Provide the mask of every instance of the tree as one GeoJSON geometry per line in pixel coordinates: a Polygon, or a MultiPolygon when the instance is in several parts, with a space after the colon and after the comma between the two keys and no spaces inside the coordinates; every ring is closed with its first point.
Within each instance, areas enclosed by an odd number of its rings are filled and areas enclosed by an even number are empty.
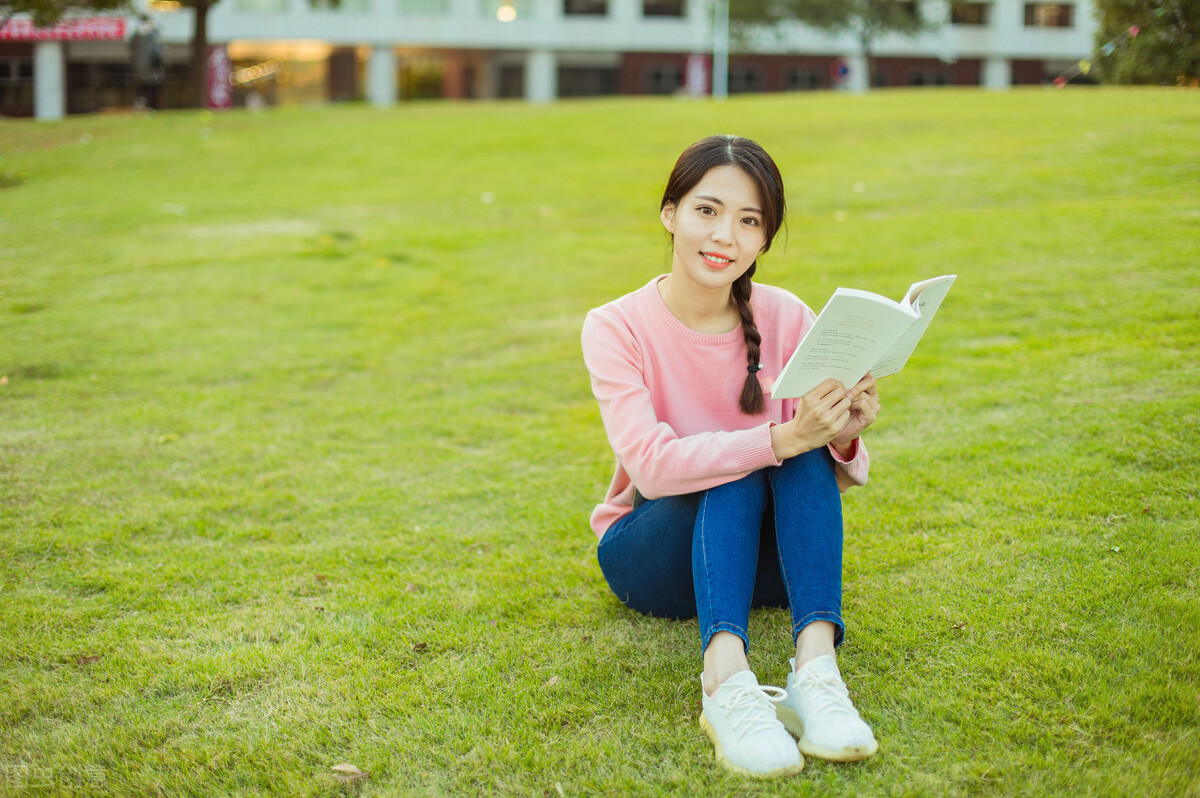
{"type": "Polygon", "coordinates": [[[0,0],[0,28],[4,27],[12,17],[18,14],[28,14],[37,27],[49,27],[56,23],[70,10],[114,11],[126,7],[128,0],[0,0]]]}
{"type": "MultiPolygon", "coordinates": [[[[204,106],[207,93],[208,36],[207,31],[209,10],[220,0],[180,0],[183,6],[192,8],[194,12],[194,21],[193,36],[190,43],[190,63],[188,80],[190,104],[194,107],[204,106]]],[[[310,7],[335,8],[340,7],[341,0],[308,0],[310,7]]]]}
{"type": "Polygon", "coordinates": [[[1191,84],[1200,79],[1200,0],[1097,0],[1096,11],[1099,21],[1096,43],[1101,56],[1097,58],[1096,67],[1100,80],[1107,83],[1134,84],[1191,84]]]}
{"type": "Polygon", "coordinates": [[[183,5],[192,8],[194,12],[193,36],[190,42],[190,58],[188,78],[188,90],[189,104],[193,107],[203,107],[206,101],[207,89],[208,39],[207,30],[208,12],[218,0],[183,0],[183,5]]]}
{"type": "Polygon", "coordinates": [[[922,18],[919,2],[899,0],[736,0],[730,3],[731,22],[743,34],[752,28],[763,27],[776,28],[780,23],[798,22],[836,34],[851,32],[855,35],[866,63],[869,86],[874,70],[873,45],[885,33],[913,35],[932,27],[931,22],[922,18]]]}

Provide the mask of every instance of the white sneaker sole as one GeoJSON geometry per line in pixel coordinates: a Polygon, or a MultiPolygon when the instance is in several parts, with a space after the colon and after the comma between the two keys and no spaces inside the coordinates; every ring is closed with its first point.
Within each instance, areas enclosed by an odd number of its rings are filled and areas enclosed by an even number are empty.
{"type": "Polygon", "coordinates": [[[864,760],[874,755],[878,750],[878,742],[873,739],[868,745],[858,746],[850,746],[839,749],[829,749],[814,744],[805,736],[802,722],[796,712],[787,706],[779,706],[777,710],[777,716],[789,732],[798,739],[798,747],[804,755],[825,760],[839,762],[852,762],[864,760]]]}
{"type": "Polygon", "coordinates": [[[757,779],[772,779],[788,777],[800,773],[804,766],[804,759],[801,755],[799,764],[776,769],[764,772],[749,770],[734,763],[727,758],[715,731],[702,712],[699,719],[699,724],[714,745],[716,758],[725,768],[744,776],[757,779]]]}

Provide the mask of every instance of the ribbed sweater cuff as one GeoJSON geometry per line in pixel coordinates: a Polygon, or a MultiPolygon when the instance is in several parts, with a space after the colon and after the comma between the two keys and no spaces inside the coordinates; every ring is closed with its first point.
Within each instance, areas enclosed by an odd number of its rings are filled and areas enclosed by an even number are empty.
{"type": "Polygon", "coordinates": [[[777,466],[782,464],[775,456],[772,446],[770,429],[774,422],[769,422],[748,430],[744,440],[740,444],[736,453],[739,461],[740,470],[748,472],[754,471],[771,466],[777,466]]]}

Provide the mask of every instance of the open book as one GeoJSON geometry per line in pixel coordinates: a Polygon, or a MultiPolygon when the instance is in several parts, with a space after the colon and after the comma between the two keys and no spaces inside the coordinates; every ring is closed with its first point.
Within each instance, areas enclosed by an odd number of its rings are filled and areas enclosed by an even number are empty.
{"type": "Polygon", "coordinates": [[[896,373],[903,368],[950,288],[957,275],[944,275],[913,284],[900,302],[866,291],[838,287],[773,384],[771,398],[778,399],[802,396],[831,376],[850,388],[869,372],[877,378],[896,373]]]}

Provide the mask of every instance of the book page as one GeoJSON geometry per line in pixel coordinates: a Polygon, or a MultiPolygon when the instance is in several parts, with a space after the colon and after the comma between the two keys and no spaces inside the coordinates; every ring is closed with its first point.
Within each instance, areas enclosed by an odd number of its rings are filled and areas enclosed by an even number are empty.
{"type": "Polygon", "coordinates": [[[882,377],[899,372],[909,359],[955,279],[957,275],[947,275],[916,283],[911,286],[903,302],[913,308],[917,316],[917,321],[908,328],[900,337],[870,368],[870,373],[876,377],[882,377]]]}
{"type": "Polygon", "coordinates": [[[848,388],[857,383],[892,344],[915,321],[910,310],[889,299],[865,292],[838,288],[799,345],[775,382],[770,397],[777,399],[802,396],[831,376],[848,388]]]}

